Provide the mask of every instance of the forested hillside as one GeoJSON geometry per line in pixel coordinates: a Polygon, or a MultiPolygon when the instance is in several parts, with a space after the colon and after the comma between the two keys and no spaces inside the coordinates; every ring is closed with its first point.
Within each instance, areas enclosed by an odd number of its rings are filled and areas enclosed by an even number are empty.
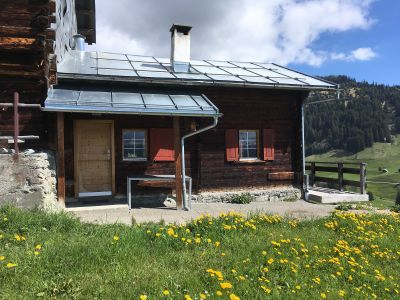
{"type": "MultiPolygon", "coordinates": [[[[342,100],[316,104],[310,104],[305,106],[305,129],[306,147],[307,155],[323,153],[333,149],[343,149],[351,153],[359,152],[365,148],[371,146],[375,142],[391,142],[392,135],[400,133],[400,86],[387,86],[380,84],[372,84],[365,82],[358,82],[345,76],[329,76],[324,79],[340,84],[342,90],[340,99],[348,99],[348,101],[342,100]]],[[[312,93],[307,101],[309,103],[326,99],[331,99],[336,97],[336,93],[320,92],[312,93]]]]}

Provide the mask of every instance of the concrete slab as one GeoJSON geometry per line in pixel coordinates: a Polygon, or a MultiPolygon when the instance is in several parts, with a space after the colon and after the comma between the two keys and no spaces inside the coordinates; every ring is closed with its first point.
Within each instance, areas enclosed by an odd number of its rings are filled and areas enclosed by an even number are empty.
{"type": "Polygon", "coordinates": [[[308,195],[308,199],[313,202],[324,204],[331,204],[359,202],[368,202],[370,197],[366,194],[361,194],[328,190],[323,191],[319,190],[310,190],[308,195]]]}
{"type": "Polygon", "coordinates": [[[335,209],[335,206],[309,203],[302,200],[294,202],[255,202],[248,204],[210,203],[193,203],[191,211],[184,211],[169,207],[145,208],[133,208],[130,213],[126,205],[123,207],[108,206],[104,205],[90,209],[87,207],[80,209],[76,207],[72,208],[67,208],[66,211],[70,212],[78,217],[84,222],[106,224],[115,223],[132,224],[132,220],[138,223],[155,222],[175,223],[181,224],[197,218],[202,215],[209,214],[216,217],[222,213],[234,212],[241,213],[245,215],[258,213],[275,214],[302,219],[307,218],[315,218],[327,216],[335,209]]]}

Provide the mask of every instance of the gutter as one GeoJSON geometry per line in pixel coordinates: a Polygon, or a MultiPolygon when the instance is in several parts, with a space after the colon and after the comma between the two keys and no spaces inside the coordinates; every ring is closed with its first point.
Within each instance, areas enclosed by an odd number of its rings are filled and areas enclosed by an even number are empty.
{"type": "Polygon", "coordinates": [[[188,203],[186,195],[186,183],[185,162],[185,140],[190,137],[196,135],[216,127],[218,123],[218,116],[215,116],[212,124],[196,131],[185,135],[181,138],[181,151],[182,171],[182,181],[183,201],[183,205],[185,210],[190,210],[191,208],[191,199],[189,199],[189,203],[188,203]]]}

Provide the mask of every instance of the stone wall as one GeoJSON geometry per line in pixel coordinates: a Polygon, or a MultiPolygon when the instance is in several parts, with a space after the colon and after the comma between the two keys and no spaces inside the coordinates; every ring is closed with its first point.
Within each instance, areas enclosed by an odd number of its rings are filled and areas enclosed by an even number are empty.
{"type": "Polygon", "coordinates": [[[12,154],[0,154],[0,205],[10,204],[24,208],[32,208],[36,207],[53,210],[59,210],[56,194],[56,175],[54,154],[50,152],[38,152],[36,153],[32,150],[28,150],[20,154],[19,159],[15,160],[12,154]]]}
{"type": "Polygon", "coordinates": [[[255,197],[255,201],[259,202],[270,201],[295,201],[301,198],[302,193],[300,189],[295,187],[285,186],[283,187],[278,187],[263,189],[242,189],[226,191],[220,191],[204,192],[197,195],[193,195],[193,200],[197,202],[228,202],[230,198],[234,195],[245,193],[249,193],[255,197]]]}

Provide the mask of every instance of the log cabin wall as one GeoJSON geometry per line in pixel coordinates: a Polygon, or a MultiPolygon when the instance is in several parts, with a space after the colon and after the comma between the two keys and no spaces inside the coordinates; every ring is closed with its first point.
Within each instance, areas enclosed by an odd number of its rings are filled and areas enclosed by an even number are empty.
{"type": "Polygon", "coordinates": [[[198,175],[199,179],[197,188],[202,191],[235,188],[240,187],[267,187],[279,185],[295,184],[299,183],[301,168],[301,101],[306,97],[298,92],[278,90],[214,88],[203,91],[208,96],[223,114],[216,129],[201,135],[198,147],[198,175]],[[261,133],[263,129],[273,129],[275,133],[275,157],[273,161],[247,162],[227,162],[225,152],[225,133],[226,129],[252,129],[257,130],[261,133]],[[270,173],[278,173],[273,177],[270,173]]]}
{"type": "MultiPolygon", "coordinates": [[[[20,103],[42,104],[46,97],[48,88],[52,85],[57,83],[57,61],[60,61],[71,46],[72,35],[77,32],[77,25],[75,13],[75,0],[7,0],[0,3],[0,136],[10,136],[13,132],[13,108],[2,108],[1,103],[8,103],[13,102],[13,94],[16,90],[20,95],[20,103]]],[[[48,138],[50,131],[54,130],[55,119],[53,115],[45,114],[36,108],[20,108],[20,135],[38,135],[40,140],[27,140],[20,148],[53,148],[53,141],[48,138]]],[[[0,147],[12,147],[4,140],[0,142],[0,147]]]]}

